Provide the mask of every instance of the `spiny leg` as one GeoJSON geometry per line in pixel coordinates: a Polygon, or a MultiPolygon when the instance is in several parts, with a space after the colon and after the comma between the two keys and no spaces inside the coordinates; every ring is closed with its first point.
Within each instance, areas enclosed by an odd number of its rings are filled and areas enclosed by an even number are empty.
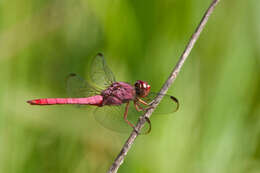
{"type": "MultiPolygon", "coordinates": [[[[136,101],[134,101],[134,103],[136,110],[140,112],[140,111],[144,111],[145,109],[139,105],[140,104],[136,101]]],[[[151,122],[149,118],[147,117],[145,117],[145,119],[148,123],[149,125],[149,129],[143,134],[147,134],[150,133],[151,129],[151,122]]]]}
{"type": "Polygon", "coordinates": [[[144,111],[144,108],[140,106],[138,102],[136,101],[134,101],[134,105],[136,109],[138,112],[143,111],[144,111]]]}
{"type": "Polygon", "coordinates": [[[136,128],[127,118],[129,106],[129,102],[127,102],[126,105],[124,114],[124,118],[125,122],[129,125],[138,133],[138,130],[137,132],[136,128]]]}
{"type": "Polygon", "coordinates": [[[139,98],[137,98],[138,101],[143,104],[147,106],[151,105],[147,103],[146,102],[139,98]]]}
{"type": "MultiPolygon", "coordinates": [[[[147,103],[143,100],[139,98],[137,98],[137,102],[138,101],[143,104],[150,107],[144,109],[147,110],[153,107],[150,105],[154,102],[147,103]]],[[[170,97],[177,105],[175,112],[179,109],[179,102],[177,98],[173,96],[170,96],[170,97]]]]}
{"type": "Polygon", "coordinates": [[[137,102],[136,103],[138,104],[139,108],[140,108],[144,111],[146,111],[154,107],[150,105],[152,104],[151,103],[147,103],[143,100],[139,98],[137,98],[137,102]],[[144,108],[139,105],[138,102],[142,103],[144,105],[149,107],[144,108]]]}

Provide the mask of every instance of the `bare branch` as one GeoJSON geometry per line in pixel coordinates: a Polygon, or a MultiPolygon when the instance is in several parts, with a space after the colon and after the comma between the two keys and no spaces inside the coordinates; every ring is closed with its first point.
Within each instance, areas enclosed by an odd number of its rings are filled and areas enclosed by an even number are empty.
{"type": "MultiPolygon", "coordinates": [[[[164,84],[160,91],[161,94],[157,96],[154,101],[152,105],[153,108],[149,109],[142,117],[140,117],[138,122],[136,126],[136,130],[140,131],[146,122],[145,117],[149,118],[154,110],[158,105],[164,96],[162,94],[166,94],[166,93],[171,85],[175,80],[183,65],[185,61],[188,57],[195,43],[198,39],[200,34],[205,26],[216,5],[217,5],[220,0],[213,0],[209,7],[205,13],[195,31],[191,37],[185,49],[180,57],[180,58],[170,75],[167,80],[164,84]]],[[[122,164],[127,153],[131,147],[138,134],[135,130],[133,130],[124,145],[117,157],[111,166],[108,172],[109,173],[116,173],[121,164],[122,164]]]]}

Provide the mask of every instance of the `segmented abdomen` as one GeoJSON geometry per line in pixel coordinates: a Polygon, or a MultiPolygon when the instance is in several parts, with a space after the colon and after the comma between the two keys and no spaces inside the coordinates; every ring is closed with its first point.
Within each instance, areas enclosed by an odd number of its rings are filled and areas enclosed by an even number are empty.
{"type": "Polygon", "coordinates": [[[103,97],[101,95],[97,95],[95,96],[84,98],[46,98],[38,99],[27,101],[27,103],[30,103],[32,105],[47,105],[64,104],[75,104],[88,105],[92,105],[101,106],[103,101],[103,97]]]}

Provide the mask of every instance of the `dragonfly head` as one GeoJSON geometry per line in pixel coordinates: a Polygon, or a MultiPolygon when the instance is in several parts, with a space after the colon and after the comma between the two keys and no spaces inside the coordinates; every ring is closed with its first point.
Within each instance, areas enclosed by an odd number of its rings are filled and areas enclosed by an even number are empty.
{"type": "Polygon", "coordinates": [[[135,84],[135,88],[137,96],[141,97],[145,97],[149,94],[151,86],[146,82],[145,81],[137,80],[135,84]]]}

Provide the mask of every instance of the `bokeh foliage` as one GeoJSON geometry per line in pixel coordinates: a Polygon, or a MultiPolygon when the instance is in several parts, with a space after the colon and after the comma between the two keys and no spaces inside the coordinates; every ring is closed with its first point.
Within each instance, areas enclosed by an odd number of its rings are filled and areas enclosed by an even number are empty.
{"type": "MultiPolygon", "coordinates": [[[[137,78],[150,82],[154,91],[158,91],[178,59],[188,40],[211,0],[81,0],[75,1],[69,0],[13,0],[9,1],[0,1],[0,65],[1,69],[0,102],[0,173],[38,173],[43,172],[58,173],[105,172],[114,159],[128,134],[119,134],[106,129],[96,122],[86,109],[76,109],[70,106],[35,107],[26,104],[26,100],[44,97],[66,97],[65,78],[69,72],[76,72],[83,76],[87,74],[89,59],[96,53],[100,51],[105,54],[109,65],[116,75],[118,80],[134,82],[137,78]]],[[[153,129],[150,135],[138,137],[119,172],[183,172],[214,172],[221,173],[240,172],[255,173],[260,171],[260,96],[260,0],[246,0],[228,1],[222,0],[210,20],[169,93],[179,98],[181,105],[180,110],[172,116],[152,116],[153,129]]]]}

